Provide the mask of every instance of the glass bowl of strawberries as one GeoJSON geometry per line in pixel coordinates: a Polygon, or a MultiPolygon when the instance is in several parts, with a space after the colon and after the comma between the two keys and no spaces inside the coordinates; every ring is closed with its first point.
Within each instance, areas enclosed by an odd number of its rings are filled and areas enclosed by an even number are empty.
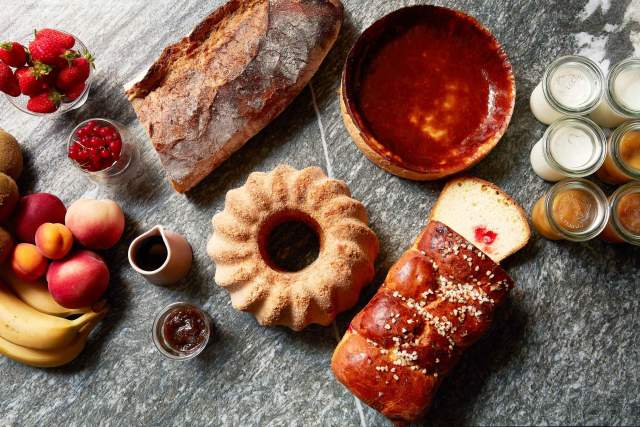
{"type": "Polygon", "coordinates": [[[77,168],[83,172],[88,178],[97,183],[111,185],[126,182],[131,178],[132,165],[136,162],[138,154],[137,147],[131,142],[123,125],[115,121],[103,118],[93,118],[79,123],[71,133],[67,145],[67,155],[77,168]]]}
{"type": "Polygon", "coordinates": [[[93,57],[86,47],[77,37],[63,31],[45,28],[15,41],[0,42],[0,89],[10,103],[20,110],[29,114],[40,116],[49,116],[58,115],[81,107],[87,101],[94,70],[93,57]]]}

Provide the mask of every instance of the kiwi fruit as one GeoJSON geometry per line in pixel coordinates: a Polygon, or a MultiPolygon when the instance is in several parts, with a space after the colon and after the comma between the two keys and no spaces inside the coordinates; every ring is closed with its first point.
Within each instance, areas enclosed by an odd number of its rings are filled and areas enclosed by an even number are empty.
{"type": "Polygon", "coordinates": [[[0,172],[0,222],[3,222],[7,220],[13,212],[19,199],[19,194],[17,185],[13,179],[4,173],[0,172]]]}
{"type": "Polygon", "coordinates": [[[13,246],[13,239],[11,235],[4,229],[0,227],[0,264],[7,260],[12,250],[13,246]]]}
{"type": "Polygon", "coordinates": [[[9,176],[16,181],[23,171],[23,155],[20,146],[15,138],[0,127],[0,172],[1,172],[9,176]]]}

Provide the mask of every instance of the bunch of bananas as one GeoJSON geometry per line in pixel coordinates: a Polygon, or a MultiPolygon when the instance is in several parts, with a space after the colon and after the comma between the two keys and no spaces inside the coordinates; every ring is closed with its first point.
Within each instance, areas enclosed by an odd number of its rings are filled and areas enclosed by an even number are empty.
{"type": "Polygon", "coordinates": [[[14,360],[31,366],[47,368],[65,365],[75,359],[84,348],[89,334],[107,312],[106,304],[97,304],[94,308],[66,309],[55,302],[48,291],[46,283],[42,282],[29,283],[21,280],[5,269],[0,269],[0,331],[0,354],[14,360]],[[66,319],[70,316],[80,316],[72,320],[66,319]]]}

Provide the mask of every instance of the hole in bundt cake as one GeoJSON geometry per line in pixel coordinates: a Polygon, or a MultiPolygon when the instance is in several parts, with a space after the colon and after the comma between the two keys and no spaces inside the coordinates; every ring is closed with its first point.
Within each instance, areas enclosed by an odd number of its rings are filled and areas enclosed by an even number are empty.
{"type": "Polygon", "coordinates": [[[287,272],[296,272],[302,270],[311,264],[318,258],[320,250],[320,238],[317,227],[312,219],[303,217],[299,215],[285,214],[267,224],[263,231],[264,238],[260,247],[261,254],[269,266],[274,269],[287,272]]]}

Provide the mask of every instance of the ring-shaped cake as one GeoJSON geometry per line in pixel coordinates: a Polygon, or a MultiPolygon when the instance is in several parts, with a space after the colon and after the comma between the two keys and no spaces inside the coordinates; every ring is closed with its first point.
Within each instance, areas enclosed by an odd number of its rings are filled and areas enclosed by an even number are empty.
{"type": "Polygon", "coordinates": [[[227,192],[224,210],[213,217],[214,232],[208,243],[207,252],[216,265],[215,282],[229,291],[233,308],[253,314],[261,325],[283,325],[298,331],[311,324],[329,325],[337,314],[352,307],[357,301],[362,287],[372,280],[374,273],[374,262],[379,250],[379,243],[375,234],[368,226],[368,216],[364,205],[351,197],[350,190],[344,182],[327,177],[320,168],[314,167],[298,170],[282,164],[269,173],[253,172],[243,186],[227,192]],[[274,228],[288,221],[303,222],[317,233],[320,248],[317,259],[300,271],[284,271],[273,262],[267,250],[267,241],[274,228]]]}

